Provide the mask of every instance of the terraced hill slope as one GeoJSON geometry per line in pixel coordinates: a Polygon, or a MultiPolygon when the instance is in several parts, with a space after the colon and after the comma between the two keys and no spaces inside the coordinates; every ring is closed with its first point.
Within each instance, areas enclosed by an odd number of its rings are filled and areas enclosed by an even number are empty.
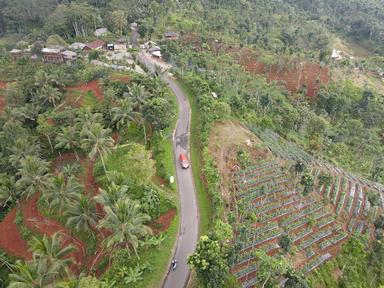
{"type": "Polygon", "coordinates": [[[379,193],[382,198],[384,188],[380,185],[366,180],[346,172],[329,164],[316,159],[306,153],[293,143],[289,143],[271,131],[265,130],[252,129],[260,140],[255,144],[243,145],[243,149],[254,150],[249,155],[264,155],[260,157],[252,157],[248,160],[248,164],[238,163],[232,168],[232,179],[231,204],[230,213],[236,214],[236,220],[233,226],[236,244],[240,247],[239,257],[230,270],[244,287],[254,287],[256,280],[257,266],[255,253],[256,249],[263,249],[270,256],[274,257],[285,254],[278,242],[283,235],[288,236],[291,242],[291,252],[285,256],[292,262],[294,267],[300,270],[305,274],[309,273],[337,255],[342,245],[353,233],[366,234],[372,238],[374,234],[374,228],[373,221],[384,208],[380,206],[373,206],[368,200],[368,193],[379,193]],[[308,194],[303,192],[303,187],[300,183],[301,174],[294,171],[293,166],[298,162],[305,163],[307,173],[311,175],[314,180],[313,189],[308,194]]]}

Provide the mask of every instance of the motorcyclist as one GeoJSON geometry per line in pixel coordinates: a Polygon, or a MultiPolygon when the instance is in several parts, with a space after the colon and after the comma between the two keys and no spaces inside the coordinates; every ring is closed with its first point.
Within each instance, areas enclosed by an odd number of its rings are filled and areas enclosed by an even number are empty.
{"type": "Polygon", "coordinates": [[[177,265],[177,261],[174,259],[172,259],[171,266],[172,264],[172,269],[175,270],[177,265]]]}

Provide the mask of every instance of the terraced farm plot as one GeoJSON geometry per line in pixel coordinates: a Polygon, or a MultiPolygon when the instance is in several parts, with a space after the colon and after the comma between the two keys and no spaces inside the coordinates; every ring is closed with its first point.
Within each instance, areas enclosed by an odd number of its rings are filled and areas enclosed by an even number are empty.
{"type": "MultiPolygon", "coordinates": [[[[313,165],[310,170],[315,180],[314,191],[308,195],[304,196],[297,179],[294,175],[287,172],[277,160],[255,164],[233,174],[233,193],[235,209],[238,213],[238,224],[234,226],[235,240],[240,247],[240,255],[230,270],[244,287],[253,287],[257,284],[255,278],[257,267],[254,252],[259,249],[263,249],[269,256],[276,256],[284,251],[279,245],[280,236],[286,235],[290,238],[292,245],[290,254],[295,268],[300,270],[305,274],[309,273],[337,254],[341,246],[348,238],[351,233],[370,233],[373,221],[378,209],[373,209],[367,200],[366,193],[368,188],[342,174],[332,174],[332,179],[329,185],[320,185],[317,177],[327,169],[313,165]],[[256,220],[249,222],[249,215],[256,220]]],[[[284,151],[291,154],[290,160],[297,159],[297,154],[308,158],[307,163],[316,163],[304,152],[292,146],[284,151]]],[[[277,156],[285,152],[275,149],[277,156]]]]}

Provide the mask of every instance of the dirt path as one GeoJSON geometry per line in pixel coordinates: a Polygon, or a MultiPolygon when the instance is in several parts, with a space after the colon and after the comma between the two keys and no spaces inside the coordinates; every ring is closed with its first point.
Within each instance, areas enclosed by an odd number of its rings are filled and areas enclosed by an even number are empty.
{"type": "Polygon", "coordinates": [[[0,249],[5,251],[8,254],[15,257],[20,258],[27,260],[32,259],[32,252],[28,251],[27,242],[21,237],[20,232],[16,224],[14,223],[16,215],[17,208],[14,208],[4,219],[0,224],[0,249]]]}
{"type": "Polygon", "coordinates": [[[39,197],[39,193],[37,193],[24,204],[22,209],[24,218],[24,223],[27,228],[31,230],[44,235],[51,236],[57,232],[61,232],[63,239],[63,246],[72,245],[76,248],[76,251],[72,252],[71,256],[75,261],[76,263],[81,264],[85,263],[86,252],[85,251],[86,247],[84,243],[80,240],[76,238],[71,235],[71,231],[67,228],[63,227],[60,223],[51,219],[42,216],[38,210],[37,204],[39,197]]]}

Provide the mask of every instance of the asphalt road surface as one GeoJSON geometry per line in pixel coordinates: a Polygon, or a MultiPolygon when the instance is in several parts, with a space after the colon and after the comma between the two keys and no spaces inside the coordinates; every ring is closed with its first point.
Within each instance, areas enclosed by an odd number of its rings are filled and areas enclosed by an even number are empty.
{"type": "MultiPolygon", "coordinates": [[[[190,275],[190,270],[187,261],[188,256],[194,252],[198,238],[198,226],[199,222],[198,210],[195,187],[191,168],[187,169],[182,169],[178,159],[180,153],[183,152],[189,155],[190,114],[191,112],[187,96],[183,92],[174,80],[170,76],[164,75],[163,79],[169,86],[176,96],[178,101],[179,109],[178,119],[173,139],[173,147],[176,172],[176,180],[177,180],[180,203],[180,226],[174,258],[177,262],[177,268],[174,270],[170,269],[163,284],[163,288],[181,288],[185,287],[190,275]]],[[[150,70],[154,70],[154,63],[143,53],[139,53],[140,61],[146,65],[150,70]]],[[[169,267],[172,265],[169,262],[169,267]]]]}

